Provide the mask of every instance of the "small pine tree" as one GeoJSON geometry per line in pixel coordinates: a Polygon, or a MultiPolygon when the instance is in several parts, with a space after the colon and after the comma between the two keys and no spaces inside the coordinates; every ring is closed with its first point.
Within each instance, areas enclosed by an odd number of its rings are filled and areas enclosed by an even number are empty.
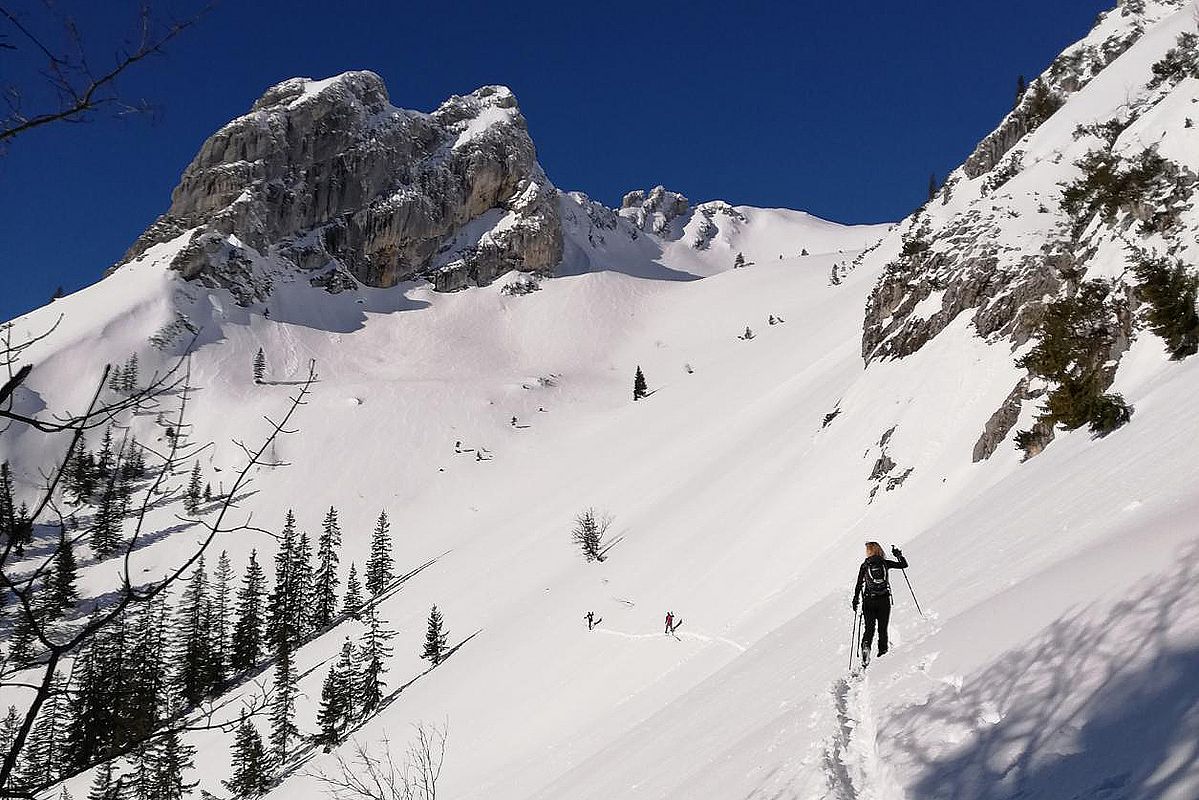
{"type": "Polygon", "coordinates": [[[365,587],[372,597],[376,597],[384,591],[393,579],[393,564],[391,552],[392,546],[389,530],[390,526],[386,511],[382,511],[372,534],[370,553],[366,566],[365,579],[365,587]]]}
{"type": "Polygon", "coordinates": [[[110,368],[108,383],[108,389],[114,393],[122,391],[124,384],[124,371],[122,367],[118,365],[110,368]]]}
{"type": "Polygon", "coordinates": [[[62,286],[58,286],[54,291],[51,296],[51,302],[60,299],[65,296],[64,288],[62,286]]]}
{"type": "Polygon", "coordinates": [[[633,392],[633,398],[635,402],[648,396],[648,391],[646,379],[639,365],[635,369],[633,392]]]}
{"type": "Polygon", "coordinates": [[[294,618],[298,635],[301,640],[308,636],[313,630],[313,582],[312,549],[308,533],[304,531],[300,536],[294,553],[295,557],[292,569],[294,592],[294,618]]]}
{"type": "Polygon", "coordinates": [[[928,187],[928,201],[930,202],[935,199],[938,191],[938,185],[936,173],[930,173],[928,187]]]}
{"type": "Polygon", "coordinates": [[[756,337],[755,335],[749,326],[747,326],[744,333],[740,338],[744,340],[750,340],[756,337]]]}
{"type": "Polygon", "coordinates": [[[92,548],[97,558],[105,558],[117,549],[122,529],[122,503],[118,486],[118,476],[110,470],[93,519],[90,534],[92,548]]]}
{"type": "Polygon", "coordinates": [[[351,562],[347,580],[346,592],[343,604],[343,613],[353,619],[360,619],[362,603],[361,587],[357,576],[355,563],[351,562]]]}
{"type": "Polygon", "coordinates": [[[100,450],[96,458],[95,469],[98,478],[102,480],[110,477],[112,473],[114,465],[114,459],[112,430],[109,426],[105,431],[100,450]]]}
{"type": "Polygon", "coordinates": [[[261,384],[265,376],[266,362],[263,349],[260,347],[255,356],[253,363],[253,375],[255,383],[261,384]]]}
{"type": "Polygon", "coordinates": [[[338,581],[338,551],[341,545],[341,533],[335,508],[331,507],[324,520],[321,535],[318,540],[317,569],[314,576],[312,612],[314,625],[317,630],[322,630],[331,623],[336,613],[338,581]]]}
{"type": "Polygon", "coordinates": [[[746,266],[746,262],[742,252],[738,252],[736,255],[733,266],[734,269],[742,268],[746,266]]]}
{"type": "Polygon", "coordinates": [[[425,642],[421,657],[431,662],[434,667],[438,666],[446,656],[446,645],[448,633],[445,629],[442,617],[436,606],[433,604],[429,617],[425,642]]]}
{"type": "Polygon", "coordinates": [[[344,642],[338,661],[330,668],[323,686],[320,707],[318,714],[318,732],[313,741],[327,751],[340,741],[342,734],[354,715],[353,704],[353,646],[348,637],[344,642]]]}
{"type": "Polygon", "coordinates": [[[1013,108],[1017,107],[1020,103],[1027,89],[1027,84],[1025,75],[1021,74],[1018,77],[1013,108]]]}
{"type": "Polygon", "coordinates": [[[256,727],[243,713],[236,732],[231,762],[232,772],[230,779],[221,783],[240,800],[251,800],[267,793],[270,787],[269,775],[270,771],[262,739],[256,727]]]}
{"type": "Polygon", "coordinates": [[[265,576],[256,559],[256,551],[252,549],[242,585],[238,591],[231,657],[231,667],[234,673],[239,673],[256,665],[263,655],[263,597],[265,590],[265,576]]]}
{"type": "Polygon", "coordinates": [[[78,592],[75,585],[77,573],[77,564],[74,554],[71,540],[66,534],[65,526],[60,526],[59,544],[54,557],[54,570],[51,582],[51,594],[50,601],[59,612],[64,612],[73,607],[78,598],[78,592]]]}
{"type": "Polygon", "coordinates": [[[121,381],[121,389],[128,393],[132,393],[137,390],[139,365],[136,353],[132,353],[129,357],[122,372],[121,381]]]}
{"type": "Polygon", "coordinates": [[[194,465],[184,497],[184,506],[186,513],[194,515],[198,513],[202,496],[202,480],[200,466],[198,460],[194,465]]]}
{"type": "MultiPolygon", "coordinates": [[[[383,677],[386,671],[385,661],[391,654],[391,650],[387,643],[395,634],[384,628],[377,615],[375,607],[371,606],[367,612],[368,631],[358,656],[357,677],[357,694],[360,699],[360,708],[363,718],[368,717],[378,708],[382,701],[385,684],[383,677]]],[[[444,650],[444,636],[441,636],[441,646],[444,650]]]]}

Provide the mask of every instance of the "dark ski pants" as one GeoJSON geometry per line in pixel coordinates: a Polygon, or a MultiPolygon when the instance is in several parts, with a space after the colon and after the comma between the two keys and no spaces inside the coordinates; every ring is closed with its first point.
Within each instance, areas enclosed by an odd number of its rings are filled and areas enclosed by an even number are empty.
{"type": "Polygon", "coordinates": [[[862,647],[869,648],[872,644],[874,637],[876,622],[878,626],[879,640],[878,651],[880,655],[888,650],[888,625],[891,608],[891,598],[887,595],[876,596],[863,598],[863,615],[865,623],[862,640],[862,647]]]}

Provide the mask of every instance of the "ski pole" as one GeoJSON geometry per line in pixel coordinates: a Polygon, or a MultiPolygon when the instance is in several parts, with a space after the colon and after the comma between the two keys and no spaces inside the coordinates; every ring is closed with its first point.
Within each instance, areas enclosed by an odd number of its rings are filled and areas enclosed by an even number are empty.
{"type": "MultiPolygon", "coordinates": [[[[916,607],[922,618],[926,618],[917,600],[909,578],[908,578],[905,567],[902,571],[916,607]]],[[[895,551],[896,547],[893,543],[892,550],[895,551]]]]}
{"type": "Polygon", "coordinates": [[[855,609],[854,621],[852,630],[849,663],[849,667],[852,671],[853,667],[854,656],[858,635],[858,629],[860,618],[860,613],[855,609]]]}
{"type": "Polygon", "coordinates": [[[922,618],[926,618],[925,617],[912,588],[910,581],[906,573],[906,570],[903,570],[905,581],[909,587],[911,593],[915,604],[922,618]]]}

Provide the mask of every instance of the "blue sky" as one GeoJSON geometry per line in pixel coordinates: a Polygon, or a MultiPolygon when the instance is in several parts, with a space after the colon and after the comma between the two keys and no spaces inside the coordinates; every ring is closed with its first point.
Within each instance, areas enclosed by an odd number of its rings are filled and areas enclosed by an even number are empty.
{"type": "MultiPolygon", "coordinates": [[[[323,77],[350,69],[371,69],[382,75],[397,106],[431,111],[446,96],[501,82],[515,90],[545,169],[554,183],[615,205],[626,190],[661,183],[697,201],[720,198],[738,204],[799,208],[843,223],[899,220],[924,199],[930,171],[943,175],[958,164],[1011,106],[1017,75],[1036,76],[1065,46],[1081,37],[1112,0],[1003,0],[922,0],[913,4],[860,0],[774,2],[506,3],[223,0],[164,54],[132,71],[120,87],[125,98],[150,102],[155,112],[41,129],[13,141],[0,160],[0,320],[42,304],[58,284],[71,291],[93,282],[169,204],[170,190],[205,138],[230,118],[245,112],[267,86],[294,75],[323,77]]],[[[62,0],[57,5],[72,14],[97,64],[134,25],[137,2],[62,0]]],[[[21,53],[0,49],[0,84],[23,80],[21,53]]],[[[39,0],[5,3],[33,25],[44,20],[39,0]]],[[[169,0],[156,5],[163,14],[187,12],[186,0],[169,0]]]]}

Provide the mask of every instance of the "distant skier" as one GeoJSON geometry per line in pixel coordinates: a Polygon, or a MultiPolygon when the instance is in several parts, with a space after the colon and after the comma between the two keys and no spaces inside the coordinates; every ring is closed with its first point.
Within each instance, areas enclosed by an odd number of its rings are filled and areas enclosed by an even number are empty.
{"type": "Polygon", "coordinates": [[[888,625],[891,608],[891,596],[888,575],[888,569],[906,569],[908,563],[899,549],[893,546],[891,550],[897,561],[887,561],[880,543],[871,541],[865,544],[867,556],[860,568],[856,583],[852,605],[855,612],[858,608],[860,594],[862,598],[863,617],[865,622],[861,644],[862,658],[864,665],[868,660],[877,622],[879,634],[878,655],[882,657],[888,650],[888,625]]]}
{"type": "Polygon", "coordinates": [[[588,630],[593,630],[595,622],[594,617],[594,611],[588,611],[584,617],[588,624],[588,630]]]}
{"type": "Polygon", "coordinates": [[[674,616],[672,611],[668,611],[665,620],[665,634],[673,634],[674,630],[674,616]]]}

